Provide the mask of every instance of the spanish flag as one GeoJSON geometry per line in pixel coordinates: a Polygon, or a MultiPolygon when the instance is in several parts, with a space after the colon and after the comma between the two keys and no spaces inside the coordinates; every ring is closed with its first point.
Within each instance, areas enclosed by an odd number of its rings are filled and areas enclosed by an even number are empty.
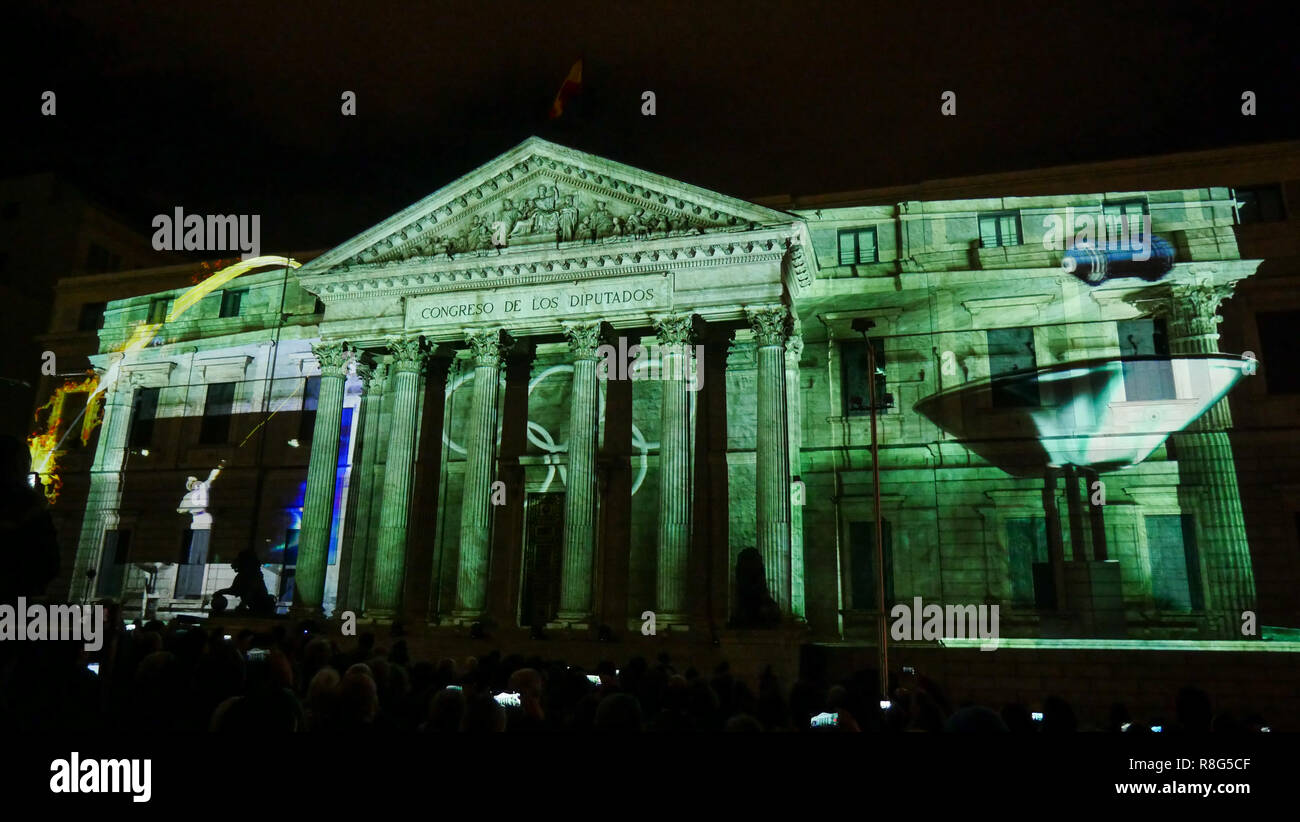
{"type": "Polygon", "coordinates": [[[566,103],[582,90],[582,59],[578,59],[571,68],[556,96],[549,112],[548,119],[555,119],[561,116],[566,103]]]}

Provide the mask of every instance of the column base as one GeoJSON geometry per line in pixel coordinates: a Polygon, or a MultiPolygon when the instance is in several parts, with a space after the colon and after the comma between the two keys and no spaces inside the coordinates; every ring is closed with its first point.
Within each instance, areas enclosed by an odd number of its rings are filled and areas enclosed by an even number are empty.
{"type": "Polygon", "coordinates": [[[545,624],[545,630],[585,631],[592,629],[594,621],[590,613],[568,612],[561,612],[552,620],[545,624]]]}
{"type": "Polygon", "coordinates": [[[487,611],[465,610],[453,610],[450,615],[443,615],[439,621],[439,625],[462,626],[467,627],[477,622],[481,623],[487,621],[487,611]]]}
{"type": "Polygon", "coordinates": [[[306,620],[321,621],[325,619],[321,606],[310,606],[292,605],[289,610],[288,615],[291,621],[302,621],[306,620]]]}
{"type": "Polygon", "coordinates": [[[364,611],[361,617],[361,621],[374,623],[383,622],[394,622],[401,614],[399,610],[395,609],[391,609],[372,608],[364,611]]]}

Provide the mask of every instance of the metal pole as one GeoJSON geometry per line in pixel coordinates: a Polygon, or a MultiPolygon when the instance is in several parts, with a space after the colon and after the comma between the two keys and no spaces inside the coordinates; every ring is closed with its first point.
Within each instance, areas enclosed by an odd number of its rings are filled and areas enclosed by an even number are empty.
{"type": "Polygon", "coordinates": [[[877,574],[878,626],[879,630],[878,653],[879,677],[882,698],[888,699],[890,695],[888,689],[888,628],[886,620],[885,574],[883,564],[883,538],[880,478],[878,451],[877,424],[876,361],[873,342],[864,334],[867,344],[870,409],[870,442],[872,462],[874,501],[876,569],[877,574]]]}

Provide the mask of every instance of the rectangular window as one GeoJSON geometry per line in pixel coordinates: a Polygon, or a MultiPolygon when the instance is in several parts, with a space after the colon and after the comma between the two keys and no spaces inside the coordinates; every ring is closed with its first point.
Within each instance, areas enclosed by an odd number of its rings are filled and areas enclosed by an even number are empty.
{"type": "Polygon", "coordinates": [[[1016,246],[1022,243],[1020,215],[1018,211],[984,213],[979,215],[979,226],[981,246],[985,248],[1016,246]]]}
{"type": "Polygon", "coordinates": [[[108,272],[113,270],[114,256],[108,250],[97,244],[91,243],[88,249],[86,267],[89,272],[108,272]]]}
{"type": "Polygon", "coordinates": [[[1259,366],[1266,382],[1268,393],[1276,395],[1300,394],[1300,370],[1289,365],[1293,357],[1295,333],[1300,327],[1300,311],[1258,312],[1255,318],[1262,351],[1258,352],[1259,366]]]}
{"type": "Polygon", "coordinates": [[[1013,518],[1006,521],[1012,603],[1018,606],[1048,608],[1054,595],[1051,578],[1047,540],[1046,521],[1043,517],[1013,518]],[[1043,567],[1049,568],[1044,575],[1043,567]]]}
{"type": "Polygon", "coordinates": [[[300,529],[289,529],[286,531],[282,558],[282,562],[277,599],[281,602],[292,602],[294,594],[295,569],[298,553],[300,529]]]}
{"type": "MultiPolygon", "coordinates": [[[[866,340],[841,342],[843,403],[845,416],[856,416],[869,414],[871,409],[871,391],[873,383],[870,377],[870,365],[866,340]]],[[[878,412],[893,407],[893,396],[887,392],[886,361],[883,338],[871,338],[870,343],[874,351],[876,372],[874,377],[875,400],[878,412]]]]}
{"type": "Polygon", "coordinates": [[[78,331],[93,331],[101,329],[104,323],[105,302],[84,303],[81,307],[78,325],[78,331]]]}
{"type": "Polygon", "coordinates": [[[1191,515],[1149,515],[1145,517],[1153,596],[1156,607],[1167,610],[1184,611],[1202,610],[1204,606],[1200,580],[1199,564],[1195,540],[1194,520],[1191,515]]]}
{"type": "MultiPolygon", "coordinates": [[[[871,520],[862,522],[850,522],[849,528],[852,609],[877,611],[875,521],[871,520]]],[[[882,519],[881,526],[884,566],[886,611],[894,601],[894,585],[892,563],[892,530],[890,521],[882,519]]]]}
{"type": "Polygon", "coordinates": [[[169,302],[169,298],[156,298],[150,301],[149,312],[147,322],[151,324],[163,323],[166,319],[169,302]]]}
{"type": "Polygon", "coordinates": [[[1112,236],[1124,233],[1122,226],[1127,223],[1128,237],[1145,236],[1145,229],[1142,222],[1143,216],[1149,214],[1149,206],[1147,200],[1139,198],[1127,200],[1103,203],[1102,213],[1107,227],[1108,234],[1112,236]]]}
{"type": "Polygon", "coordinates": [[[320,388],[320,376],[306,378],[303,391],[303,411],[300,422],[299,439],[304,446],[311,442],[314,431],[315,417],[318,404],[320,388]]]}
{"type": "MultiPolygon", "coordinates": [[[[1176,399],[1176,394],[1171,361],[1167,360],[1122,363],[1127,402],[1176,399]]],[[[1121,321],[1116,324],[1121,353],[1123,357],[1144,356],[1155,356],[1168,357],[1169,351],[1165,321],[1158,318],[1121,321]]]]}
{"type": "Polygon", "coordinates": [[[878,262],[877,234],[875,227],[860,228],[843,230],[838,231],[838,254],[839,266],[852,265],[878,262]]]}
{"type": "Polygon", "coordinates": [[[145,387],[137,390],[134,400],[131,426],[128,440],[129,448],[144,448],[152,445],[154,426],[160,389],[145,387]]]}
{"type": "Polygon", "coordinates": [[[1235,189],[1235,199],[1239,204],[1237,215],[1238,224],[1243,225],[1262,222],[1282,221],[1286,219],[1286,215],[1281,187],[1277,185],[1266,185],[1235,189]]]}
{"type": "Polygon", "coordinates": [[[232,407],[236,383],[215,383],[208,386],[200,437],[200,444],[225,444],[229,441],[232,407]]]}
{"type": "Polygon", "coordinates": [[[1036,407],[1041,404],[1036,368],[1033,328],[1008,328],[1004,329],[989,329],[986,333],[990,364],[990,376],[995,378],[991,390],[994,408],[1036,407]]]}
{"type": "Polygon", "coordinates": [[[248,292],[247,288],[239,290],[229,290],[223,292],[219,316],[221,318],[237,317],[241,314],[242,302],[248,292]]]}
{"type": "Polygon", "coordinates": [[[106,530],[96,581],[96,594],[102,597],[120,597],[124,572],[129,553],[131,531],[124,529],[106,530]]]}

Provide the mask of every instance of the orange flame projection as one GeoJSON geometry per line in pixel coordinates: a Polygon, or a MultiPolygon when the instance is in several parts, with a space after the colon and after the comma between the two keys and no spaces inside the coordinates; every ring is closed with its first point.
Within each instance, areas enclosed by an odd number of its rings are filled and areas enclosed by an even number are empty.
{"type": "MultiPolygon", "coordinates": [[[[68,381],[54,391],[49,401],[36,410],[38,426],[42,413],[49,411],[43,430],[31,434],[27,440],[33,469],[42,478],[43,490],[50,504],[56,501],[62,486],[62,480],[58,472],[58,461],[66,451],[61,448],[70,430],[60,437],[59,431],[63,426],[64,403],[68,394],[88,393],[86,408],[81,419],[81,443],[87,444],[91,435],[102,419],[102,396],[117,381],[122,363],[130,353],[140,350],[153,340],[164,324],[176,320],[205,296],[235,278],[254,269],[277,265],[298,268],[301,264],[289,258],[277,256],[263,256],[240,261],[217,270],[178,297],[163,323],[140,323],[120,350],[121,354],[101,378],[95,373],[80,382],[68,381]]],[[[204,271],[225,261],[200,264],[204,271]]]]}
{"type": "Polygon", "coordinates": [[[60,437],[60,431],[64,426],[66,397],[71,394],[88,394],[87,403],[81,418],[80,440],[83,446],[87,444],[94,429],[99,423],[102,412],[101,394],[96,393],[99,383],[99,375],[89,371],[89,376],[80,381],[69,380],[55,390],[48,401],[35,411],[38,422],[44,413],[48,412],[43,430],[34,433],[27,439],[32,461],[32,470],[41,475],[44,493],[50,503],[56,502],[62,486],[62,480],[55,468],[59,459],[67,452],[60,448],[67,435],[60,437]]]}

